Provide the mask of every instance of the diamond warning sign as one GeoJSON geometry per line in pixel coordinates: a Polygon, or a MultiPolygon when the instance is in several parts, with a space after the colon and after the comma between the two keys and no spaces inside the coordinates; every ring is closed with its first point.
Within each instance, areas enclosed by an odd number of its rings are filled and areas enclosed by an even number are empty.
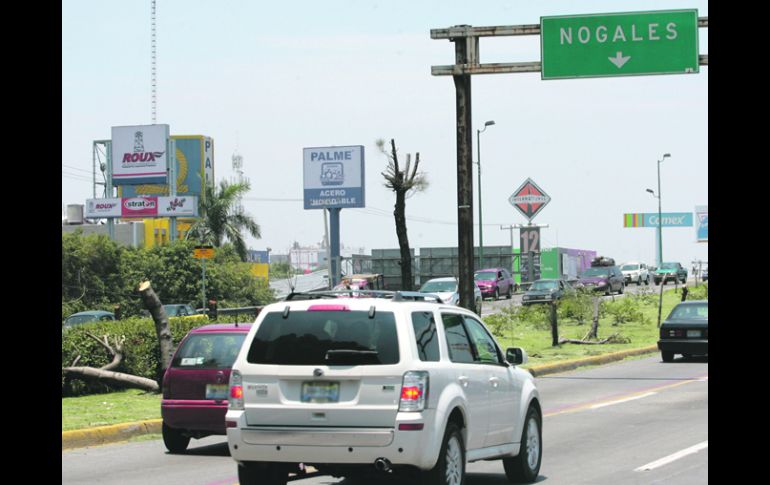
{"type": "Polygon", "coordinates": [[[551,199],[535,182],[528,178],[508,199],[511,204],[523,215],[530,221],[549,203],[551,199]]]}

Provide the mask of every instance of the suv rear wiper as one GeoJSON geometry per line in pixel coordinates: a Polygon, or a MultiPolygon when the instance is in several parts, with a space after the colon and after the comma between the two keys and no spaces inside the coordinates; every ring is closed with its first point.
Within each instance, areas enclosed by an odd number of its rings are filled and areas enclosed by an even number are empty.
{"type": "Polygon", "coordinates": [[[330,363],[346,364],[363,363],[371,363],[375,364],[379,363],[378,351],[368,350],[349,350],[343,349],[341,350],[328,350],[325,356],[325,360],[330,363]]]}

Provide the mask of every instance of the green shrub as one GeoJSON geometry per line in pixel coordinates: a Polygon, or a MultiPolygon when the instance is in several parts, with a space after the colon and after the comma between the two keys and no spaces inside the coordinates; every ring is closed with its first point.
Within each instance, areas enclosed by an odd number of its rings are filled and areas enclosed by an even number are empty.
{"type": "Polygon", "coordinates": [[[624,297],[612,302],[605,301],[600,305],[604,307],[605,313],[613,318],[613,326],[620,324],[631,322],[646,324],[650,322],[649,318],[644,314],[641,308],[642,305],[640,300],[628,297],[624,297]]]}

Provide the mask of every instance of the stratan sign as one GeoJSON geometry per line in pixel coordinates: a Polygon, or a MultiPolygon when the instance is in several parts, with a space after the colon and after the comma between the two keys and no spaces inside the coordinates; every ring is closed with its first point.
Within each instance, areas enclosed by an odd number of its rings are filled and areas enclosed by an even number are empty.
{"type": "Polygon", "coordinates": [[[178,196],[176,197],[141,197],[98,199],[90,199],[86,201],[85,217],[94,219],[105,218],[143,218],[166,217],[198,217],[198,198],[193,196],[178,196]]]}
{"type": "Polygon", "coordinates": [[[130,185],[154,183],[165,183],[167,178],[168,161],[167,146],[170,132],[169,125],[141,125],[135,126],[112,127],[112,151],[113,185],[130,185]]]}

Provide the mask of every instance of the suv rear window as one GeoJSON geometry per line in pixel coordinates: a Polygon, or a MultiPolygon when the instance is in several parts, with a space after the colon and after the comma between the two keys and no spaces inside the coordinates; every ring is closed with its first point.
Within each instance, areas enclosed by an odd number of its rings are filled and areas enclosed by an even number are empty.
{"type": "Polygon", "coordinates": [[[189,335],[175,355],[171,363],[171,367],[186,369],[220,369],[231,368],[239,352],[245,338],[245,333],[203,333],[189,335]]]}
{"type": "Polygon", "coordinates": [[[394,313],[377,311],[371,319],[368,311],[291,311],[286,319],[281,312],[268,312],[257,331],[247,355],[247,362],[255,364],[299,365],[384,365],[399,363],[398,341],[394,313]]]}

